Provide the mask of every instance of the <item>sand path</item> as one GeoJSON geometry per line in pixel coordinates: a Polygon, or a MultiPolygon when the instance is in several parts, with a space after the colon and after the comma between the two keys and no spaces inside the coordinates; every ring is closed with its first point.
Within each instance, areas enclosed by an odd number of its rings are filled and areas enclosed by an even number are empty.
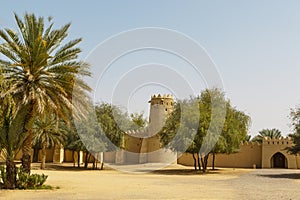
{"type": "Polygon", "coordinates": [[[137,174],[125,173],[113,170],[94,171],[90,170],[85,171],[83,170],[76,171],[72,170],[37,170],[32,172],[37,173],[44,173],[50,176],[47,181],[47,185],[59,186],[60,189],[49,190],[5,191],[0,191],[0,199],[100,199],[300,199],[299,189],[300,187],[300,176],[297,170],[270,170],[228,169],[221,169],[205,175],[193,172],[191,168],[176,165],[156,172],[144,174],[137,174]]]}

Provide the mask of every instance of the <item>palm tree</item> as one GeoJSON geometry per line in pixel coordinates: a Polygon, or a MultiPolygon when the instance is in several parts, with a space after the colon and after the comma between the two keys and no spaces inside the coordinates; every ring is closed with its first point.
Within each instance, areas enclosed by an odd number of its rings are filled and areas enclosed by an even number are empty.
{"type": "Polygon", "coordinates": [[[67,130],[63,128],[66,126],[62,126],[58,125],[55,119],[50,117],[44,117],[44,118],[36,120],[33,129],[33,144],[41,144],[42,150],[42,152],[41,169],[45,169],[46,155],[46,149],[50,147],[54,147],[56,145],[61,145],[64,141],[66,137],[67,131],[67,130]]]}
{"type": "Polygon", "coordinates": [[[271,129],[264,129],[260,131],[259,130],[259,135],[255,136],[252,140],[253,142],[258,141],[256,142],[262,143],[262,141],[264,137],[268,137],[272,139],[277,139],[281,137],[282,137],[281,132],[281,131],[275,128],[271,129]]]}
{"type": "Polygon", "coordinates": [[[79,108],[73,104],[72,100],[76,100],[80,104],[84,105],[88,98],[86,92],[91,90],[82,79],[82,76],[89,76],[88,65],[80,61],[76,61],[81,50],[75,46],[82,40],[76,39],[69,42],[64,42],[70,27],[70,23],[65,25],[58,29],[53,29],[53,24],[49,17],[49,26],[45,26],[43,17],[36,18],[35,14],[28,14],[26,13],[23,20],[19,18],[15,13],[15,19],[17,23],[20,34],[11,29],[0,30],[0,38],[3,42],[0,45],[0,53],[3,57],[0,61],[0,66],[4,75],[4,80],[9,83],[10,88],[5,91],[1,91],[0,95],[4,97],[11,94],[17,104],[19,112],[24,115],[21,131],[26,134],[26,139],[24,142],[22,149],[23,154],[22,159],[22,166],[25,172],[30,173],[32,138],[32,134],[34,123],[36,117],[54,113],[56,118],[62,118],[67,121],[70,114],[77,116],[83,114],[79,108]]]}
{"type": "MultiPolygon", "coordinates": [[[[14,160],[17,154],[20,150],[24,141],[24,133],[20,132],[22,125],[22,121],[24,118],[24,113],[20,113],[11,95],[7,95],[4,97],[0,97],[0,148],[1,156],[5,159],[6,163],[6,177],[4,178],[2,177],[3,186],[0,186],[0,188],[14,189],[17,185],[16,177],[17,173],[16,166],[14,160]]],[[[4,80],[3,75],[0,68],[0,91],[5,91],[7,88],[7,84],[4,80]]]]}

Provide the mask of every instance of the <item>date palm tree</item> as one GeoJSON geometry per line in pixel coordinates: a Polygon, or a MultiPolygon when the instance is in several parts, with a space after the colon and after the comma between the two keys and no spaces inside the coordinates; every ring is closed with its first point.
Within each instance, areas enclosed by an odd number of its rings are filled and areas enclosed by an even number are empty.
{"type": "Polygon", "coordinates": [[[26,13],[23,20],[15,13],[15,18],[18,28],[18,32],[8,28],[0,30],[0,53],[2,60],[0,56],[0,64],[4,77],[5,82],[9,83],[9,89],[0,92],[1,97],[11,95],[17,104],[19,112],[24,115],[24,119],[20,122],[22,131],[26,136],[22,149],[23,154],[22,159],[22,166],[25,172],[30,173],[32,138],[32,133],[34,122],[37,116],[48,115],[54,113],[56,118],[61,118],[67,121],[68,117],[71,113],[76,116],[83,114],[79,108],[81,106],[74,106],[73,102],[74,98],[78,103],[84,105],[87,97],[87,92],[91,90],[86,83],[82,80],[82,76],[89,76],[88,65],[82,61],[78,61],[78,54],[82,51],[75,46],[80,43],[81,39],[77,39],[65,42],[70,27],[70,23],[63,26],[57,29],[53,28],[54,24],[52,23],[51,18],[48,18],[48,24],[46,27],[43,16],[38,18],[33,14],[26,13]]]}
{"type": "Polygon", "coordinates": [[[56,145],[62,145],[66,138],[67,131],[64,127],[66,126],[60,124],[64,123],[63,122],[59,123],[54,119],[56,118],[46,117],[41,118],[43,119],[39,119],[35,121],[33,129],[33,144],[41,144],[42,149],[41,168],[41,169],[45,169],[46,157],[46,149],[50,147],[54,147],[56,145]]]}
{"type": "Polygon", "coordinates": [[[275,128],[271,129],[264,129],[260,131],[259,130],[259,135],[255,136],[252,140],[253,142],[258,141],[256,142],[262,143],[262,141],[264,137],[268,137],[272,139],[277,139],[281,137],[282,137],[281,132],[281,131],[275,128]]]}

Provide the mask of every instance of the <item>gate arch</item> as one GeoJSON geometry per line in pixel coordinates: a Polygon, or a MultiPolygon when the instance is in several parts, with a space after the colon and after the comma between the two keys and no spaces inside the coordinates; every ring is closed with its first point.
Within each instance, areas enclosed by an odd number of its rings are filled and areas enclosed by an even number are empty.
{"type": "Polygon", "coordinates": [[[274,168],[288,168],[288,164],[287,159],[282,153],[278,152],[274,154],[271,158],[271,167],[274,168]]]}

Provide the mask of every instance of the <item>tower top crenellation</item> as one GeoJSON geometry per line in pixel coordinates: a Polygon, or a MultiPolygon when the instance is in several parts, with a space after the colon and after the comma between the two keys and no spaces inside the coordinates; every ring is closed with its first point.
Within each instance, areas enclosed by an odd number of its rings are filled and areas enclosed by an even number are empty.
{"type": "Polygon", "coordinates": [[[170,99],[174,99],[173,95],[169,94],[162,94],[164,95],[159,94],[155,95],[155,94],[151,96],[151,99],[157,99],[161,98],[162,99],[166,98],[170,99]]]}

